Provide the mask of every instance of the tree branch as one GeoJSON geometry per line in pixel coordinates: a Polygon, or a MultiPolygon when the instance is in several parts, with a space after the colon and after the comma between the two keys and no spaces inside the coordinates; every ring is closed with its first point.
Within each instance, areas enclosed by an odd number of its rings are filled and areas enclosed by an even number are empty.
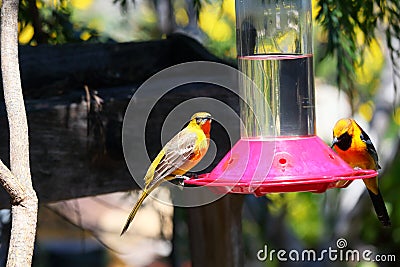
{"type": "MultiPolygon", "coordinates": [[[[17,204],[13,203],[12,210],[12,225],[9,252],[8,253],[7,266],[31,266],[36,229],[38,200],[35,191],[33,190],[30,171],[29,156],[28,127],[22,92],[18,58],[18,0],[3,0],[1,10],[1,67],[3,82],[3,88],[7,114],[9,122],[10,140],[10,163],[11,171],[14,176],[13,182],[16,189],[18,185],[23,185],[26,196],[14,196],[14,199],[23,199],[17,204]]],[[[2,174],[8,174],[4,170],[2,174]]]]}
{"type": "Polygon", "coordinates": [[[26,195],[25,190],[23,186],[14,176],[4,163],[0,160],[0,183],[10,196],[11,197],[11,201],[14,205],[20,203],[25,199],[26,195]]]}

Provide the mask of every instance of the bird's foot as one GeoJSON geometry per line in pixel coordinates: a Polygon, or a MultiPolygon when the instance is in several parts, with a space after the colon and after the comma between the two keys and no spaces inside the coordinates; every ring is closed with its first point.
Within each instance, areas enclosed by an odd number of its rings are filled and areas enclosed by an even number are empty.
{"type": "Polygon", "coordinates": [[[174,179],[174,183],[180,185],[180,186],[184,186],[184,182],[185,180],[189,180],[190,178],[190,177],[183,175],[176,175],[174,179]]]}
{"type": "Polygon", "coordinates": [[[187,180],[192,179],[188,176],[184,175],[176,175],[174,179],[187,180]]]}
{"type": "Polygon", "coordinates": [[[184,175],[191,178],[189,179],[198,179],[198,174],[194,172],[188,172],[184,175]]]}

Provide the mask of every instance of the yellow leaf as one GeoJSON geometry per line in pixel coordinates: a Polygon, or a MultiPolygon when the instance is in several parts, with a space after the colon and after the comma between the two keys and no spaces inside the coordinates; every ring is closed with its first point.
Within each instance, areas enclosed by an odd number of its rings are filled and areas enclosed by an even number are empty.
{"type": "Polygon", "coordinates": [[[363,63],[361,66],[356,66],[355,70],[357,82],[361,84],[367,84],[371,83],[376,76],[374,74],[378,73],[382,68],[384,64],[384,57],[380,46],[378,41],[373,40],[364,52],[363,63]]]}
{"type": "Polygon", "coordinates": [[[187,13],[185,9],[181,7],[182,8],[178,8],[175,13],[175,19],[176,23],[180,26],[187,26],[189,22],[189,18],[187,13]]]}
{"type": "Polygon", "coordinates": [[[87,41],[92,35],[87,31],[85,31],[80,34],[80,39],[84,41],[87,41]]]}
{"type": "Polygon", "coordinates": [[[400,125],[400,107],[397,107],[394,113],[394,120],[397,125],[400,125]]]}
{"type": "Polygon", "coordinates": [[[235,2],[234,0],[224,0],[223,3],[223,10],[224,14],[225,14],[233,21],[235,21],[235,2]]]}
{"type": "Polygon", "coordinates": [[[371,101],[367,101],[359,106],[359,113],[365,120],[369,122],[372,118],[374,113],[375,106],[373,102],[371,101]]]}
{"type": "Polygon", "coordinates": [[[34,29],[32,25],[30,24],[28,24],[20,31],[18,39],[20,44],[26,44],[30,42],[34,34],[34,29]]]}
{"type": "Polygon", "coordinates": [[[200,28],[212,39],[216,41],[226,41],[230,39],[232,35],[232,29],[229,24],[224,21],[224,20],[220,18],[218,9],[215,5],[213,6],[207,6],[203,9],[200,14],[199,23],[200,28]]]}
{"type": "Polygon", "coordinates": [[[94,0],[71,0],[71,5],[75,8],[83,10],[88,8],[92,5],[93,1],[94,0]]]}

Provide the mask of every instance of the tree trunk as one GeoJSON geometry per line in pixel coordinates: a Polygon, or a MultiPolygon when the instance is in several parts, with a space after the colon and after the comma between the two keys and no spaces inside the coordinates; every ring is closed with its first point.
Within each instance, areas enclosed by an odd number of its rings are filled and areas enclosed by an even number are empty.
{"type": "MultiPolygon", "coordinates": [[[[37,207],[38,203],[35,191],[32,186],[29,162],[28,128],[22,92],[19,68],[18,55],[18,0],[3,0],[1,11],[1,64],[3,83],[4,96],[9,123],[10,137],[10,165],[13,178],[10,184],[11,187],[18,187],[22,186],[22,193],[18,196],[11,195],[13,204],[12,207],[12,226],[9,253],[8,255],[7,266],[30,266],[31,264],[35,237],[37,216],[37,207]]],[[[3,171],[0,178],[4,178],[5,171],[3,171]]]]}
{"type": "Polygon", "coordinates": [[[155,0],[154,3],[155,8],[157,13],[158,21],[160,30],[163,35],[167,35],[171,34],[174,30],[175,26],[173,10],[171,0],[155,0]]]}

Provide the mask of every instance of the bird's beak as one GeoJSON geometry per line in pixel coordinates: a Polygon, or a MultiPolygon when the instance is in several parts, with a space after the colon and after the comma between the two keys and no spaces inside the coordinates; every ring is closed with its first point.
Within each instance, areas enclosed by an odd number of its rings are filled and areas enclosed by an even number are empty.
{"type": "Polygon", "coordinates": [[[338,142],[337,136],[336,138],[335,136],[332,142],[331,147],[332,148],[333,148],[335,144],[339,143],[338,142]]]}

